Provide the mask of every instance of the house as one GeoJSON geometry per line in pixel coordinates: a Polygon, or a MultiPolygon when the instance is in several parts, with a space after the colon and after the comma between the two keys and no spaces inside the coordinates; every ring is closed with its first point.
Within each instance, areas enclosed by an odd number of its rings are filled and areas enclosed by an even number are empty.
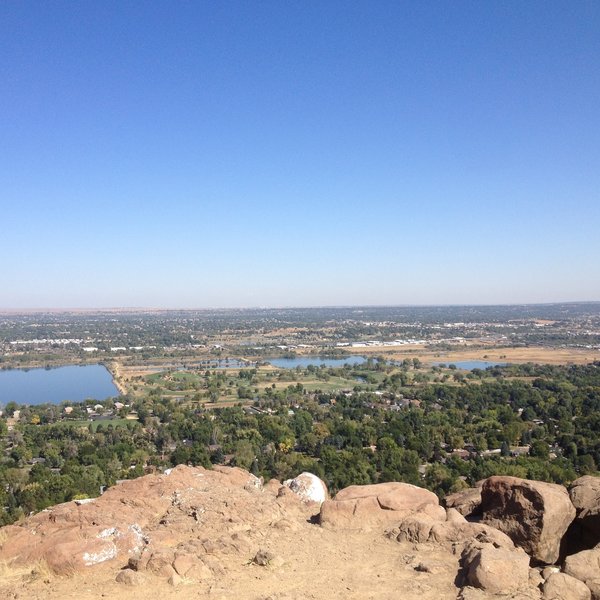
{"type": "Polygon", "coordinates": [[[513,457],[525,456],[529,455],[530,450],[530,446],[528,445],[524,445],[526,446],[520,446],[512,447],[510,448],[510,452],[513,457]]]}

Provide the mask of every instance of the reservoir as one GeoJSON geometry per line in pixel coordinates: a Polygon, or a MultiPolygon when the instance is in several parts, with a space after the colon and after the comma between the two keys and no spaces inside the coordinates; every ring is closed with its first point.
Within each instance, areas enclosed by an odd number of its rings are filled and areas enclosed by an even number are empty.
{"type": "Polygon", "coordinates": [[[268,359],[268,362],[272,365],[279,368],[288,368],[290,369],[298,367],[305,368],[312,365],[317,367],[324,365],[327,367],[341,367],[345,364],[352,365],[358,365],[363,363],[367,360],[361,356],[350,356],[343,358],[328,358],[305,356],[306,357],[280,358],[268,359]]]}
{"type": "Polygon", "coordinates": [[[63,401],[79,402],[88,399],[103,400],[109,397],[117,397],[119,393],[113,382],[110,372],[103,365],[86,365],[84,366],[67,366],[49,369],[40,368],[25,370],[20,369],[8,370],[0,370],[0,404],[5,405],[9,402],[13,401],[19,404],[25,404],[34,405],[48,403],[57,404],[63,401]]]}

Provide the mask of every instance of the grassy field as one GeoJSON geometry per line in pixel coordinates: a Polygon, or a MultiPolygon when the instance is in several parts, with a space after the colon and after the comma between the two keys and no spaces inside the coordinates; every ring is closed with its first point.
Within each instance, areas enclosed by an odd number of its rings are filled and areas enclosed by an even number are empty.
{"type": "Polygon", "coordinates": [[[248,389],[253,396],[257,390],[262,393],[269,388],[280,390],[299,384],[309,392],[320,390],[324,392],[333,392],[341,390],[350,390],[358,386],[365,390],[369,389],[374,390],[384,377],[383,373],[366,372],[356,369],[354,373],[363,377],[370,376],[370,383],[358,380],[356,376],[328,375],[324,378],[317,377],[316,373],[293,369],[276,369],[271,366],[257,368],[252,381],[239,377],[240,369],[224,369],[218,370],[221,376],[218,403],[211,402],[207,396],[209,382],[214,380],[215,369],[211,370],[211,376],[207,379],[204,371],[164,371],[147,373],[137,382],[139,394],[149,393],[153,390],[160,389],[160,395],[180,400],[185,399],[198,401],[198,395],[202,396],[199,402],[214,406],[252,401],[248,399],[240,400],[237,391],[239,386],[248,389]]]}

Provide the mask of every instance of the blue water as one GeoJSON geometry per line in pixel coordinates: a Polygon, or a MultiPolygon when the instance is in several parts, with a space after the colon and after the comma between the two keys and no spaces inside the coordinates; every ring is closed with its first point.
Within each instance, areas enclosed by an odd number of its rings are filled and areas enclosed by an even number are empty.
{"type": "Polygon", "coordinates": [[[91,398],[97,400],[103,400],[109,397],[117,397],[119,393],[113,382],[110,372],[103,365],[86,365],[84,366],[67,366],[50,369],[10,370],[0,370],[0,404],[5,404],[12,401],[22,404],[36,405],[46,403],[57,404],[66,400],[75,402],[91,398]]]}
{"type": "Polygon", "coordinates": [[[231,358],[233,359],[212,359],[197,361],[186,361],[184,366],[182,366],[178,363],[165,363],[162,365],[166,368],[172,368],[181,371],[187,371],[191,369],[197,369],[201,370],[210,369],[238,369],[242,368],[255,367],[257,363],[250,361],[244,361],[231,358]]]}
{"type": "Polygon", "coordinates": [[[268,362],[272,365],[281,368],[293,368],[300,367],[305,368],[310,365],[317,366],[324,365],[327,367],[342,367],[344,364],[355,365],[363,364],[367,360],[361,356],[351,356],[338,359],[315,357],[306,356],[308,357],[280,358],[269,359],[268,362]]]}
{"type": "Polygon", "coordinates": [[[198,368],[203,369],[237,369],[241,368],[254,367],[256,364],[249,361],[243,361],[235,359],[213,359],[211,360],[201,361],[197,364],[193,364],[198,368]]]}
{"type": "Polygon", "coordinates": [[[490,367],[501,366],[507,366],[508,363],[502,362],[495,362],[476,360],[467,361],[445,362],[444,361],[431,363],[433,367],[434,366],[444,365],[448,366],[453,363],[458,369],[465,370],[481,369],[483,370],[490,367]]]}

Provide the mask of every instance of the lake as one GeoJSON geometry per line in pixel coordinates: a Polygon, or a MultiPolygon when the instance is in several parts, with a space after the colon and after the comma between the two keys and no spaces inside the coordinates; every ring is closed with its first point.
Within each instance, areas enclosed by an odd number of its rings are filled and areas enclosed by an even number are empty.
{"type": "Polygon", "coordinates": [[[0,404],[4,405],[9,402],[13,401],[19,404],[27,404],[34,405],[46,403],[58,404],[63,401],[79,402],[89,398],[99,400],[119,396],[119,392],[113,382],[111,373],[102,365],[88,365],[82,366],[73,365],[49,369],[40,368],[25,370],[21,369],[5,370],[0,370],[0,404]]]}
{"type": "Polygon", "coordinates": [[[256,367],[256,362],[241,360],[233,358],[227,359],[212,359],[193,361],[191,360],[185,361],[183,366],[178,363],[162,363],[161,367],[175,369],[179,371],[186,371],[192,369],[206,370],[211,369],[236,369],[252,367],[256,367]]]}
{"type": "Polygon", "coordinates": [[[494,362],[478,360],[467,360],[465,361],[443,362],[438,362],[430,363],[434,366],[444,365],[448,366],[451,364],[455,365],[459,369],[463,370],[467,370],[480,369],[485,370],[486,368],[498,366],[507,366],[509,363],[501,362],[494,362]]]}
{"type": "Polygon", "coordinates": [[[327,367],[342,367],[344,364],[355,365],[363,364],[367,360],[361,356],[350,356],[340,359],[305,356],[307,357],[281,358],[268,359],[267,362],[276,367],[281,368],[288,368],[290,369],[298,367],[306,368],[311,365],[319,367],[320,365],[324,365],[327,367]]]}

